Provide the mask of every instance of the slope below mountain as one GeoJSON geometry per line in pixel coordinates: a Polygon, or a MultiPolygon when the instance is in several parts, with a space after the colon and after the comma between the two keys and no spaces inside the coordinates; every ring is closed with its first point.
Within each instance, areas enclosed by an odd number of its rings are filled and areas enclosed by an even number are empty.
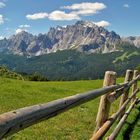
{"type": "Polygon", "coordinates": [[[87,54],[75,51],[76,50],[72,50],[58,51],[58,52],[40,56],[36,57],[28,58],[22,56],[12,55],[7,54],[7,55],[1,53],[0,56],[1,60],[0,61],[0,65],[5,65],[9,67],[11,69],[17,71],[15,72],[26,73],[31,74],[37,72],[47,77],[48,80],[73,80],[88,79],[92,79],[103,78],[104,72],[108,70],[113,70],[117,72],[118,76],[124,74],[126,69],[133,69],[140,64],[140,50],[132,47],[133,46],[128,47],[124,46],[125,51],[108,53],[104,54],[87,54]],[[132,49],[130,51],[130,48],[134,48],[132,49]]]}

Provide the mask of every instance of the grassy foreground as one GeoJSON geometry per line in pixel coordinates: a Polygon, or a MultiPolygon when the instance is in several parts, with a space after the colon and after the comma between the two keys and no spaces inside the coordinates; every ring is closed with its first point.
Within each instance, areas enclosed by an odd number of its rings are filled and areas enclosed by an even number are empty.
{"type": "MultiPolygon", "coordinates": [[[[17,80],[8,79],[4,78],[0,78],[0,86],[1,84],[0,93],[0,113],[1,113],[13,110],[19,108],[31,105],[42,103],[44,103],[57,99],[83,92],[99,88],[103,87],[102,86],[102,80],[79,81],[63,82],[33,82],[17,80]]],[[[30,127],[6,139],[11,140],[88,140],[92,135],[95,125],[95,121],[97,113],[99,102],[99,98],[84,104],[80,106],[70,110],[56,117],[46,121],[40,123],[30,127]]],[[[114,103],[111,109],[111,114],[117,110],[118,108],[118,104],[119,100],[114,103]]],[[[117,81],[120,82],[118,83],[123,82],[122,78],[117,81]]]]}

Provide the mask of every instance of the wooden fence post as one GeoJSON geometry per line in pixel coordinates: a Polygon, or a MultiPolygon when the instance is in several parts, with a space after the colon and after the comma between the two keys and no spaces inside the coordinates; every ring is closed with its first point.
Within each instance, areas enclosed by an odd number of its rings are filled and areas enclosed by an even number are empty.
{"type": "MultiPolygon", "coordinates": [[[[132,86],[132,95],[134,92],[137,88],[137,80],[132,86]]],[[[135,79],[138,75],[139,74],[138,70],[134,70],[133,79],[135,79]]],[[[133,103],[136,98],[136,97],[135,95],[131,102],[133,103]]]]}
{"type": "MultiPolygon", "coordinates": [[[[98,130],[104,123],[108,118],[109,114],[110,107],[110,103],[107,98],[108,94],[111,94],[109,93],[107,94],[102,96],[101,95],[100,104],[98,110],[98,112],[96,120],[96,125],[94,133],[96,133],[98,130]]],[[[116,83],[116,72],[111,71],[107,71],[105,74],[103,86],[106,87],[106,86],[115,85],[116,83]]]]}
{"type": "MultiPolygon", "coordinates": [[[[121,107],[125,101],[126,101],[128,97],[130,87],[127,91],[124,91],[126,92],[122,94],[120,101],[120,103],[119,107],[121,108],[121,107]]],[[[133,76],[133,71],[131,70],[127,70],[126,73],[125,77],[125,81],[124,82],[126,83],[132,80],[133,76]]],[[[125,109],[124,109],[118,118],[118,120],[120,120],[124,114],[125,113],[125,109]]]]}

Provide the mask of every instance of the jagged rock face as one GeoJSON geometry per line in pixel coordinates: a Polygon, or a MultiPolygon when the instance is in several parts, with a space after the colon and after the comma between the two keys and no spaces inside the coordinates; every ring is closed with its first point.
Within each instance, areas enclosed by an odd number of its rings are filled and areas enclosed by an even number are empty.
{"type": "Polygon", "coordinates": [[[134,45],[139,48],[140,48],[140,37],[136,37],[136,39],[134,41],[134,45]]]}
{"type": "Polygon", "coordinates": [[[120,36],[118,35],[114,32],[109,32],[105,29],[101,27],[99,27],[92,23],[83,21],[78,21],[75,25],[69,26],[68,26],[65,28],[60,27],[54,28],[51,29],[48,34],[50,40],[54,40],[54,43],[51,51],[53,52],[54,51],[66,49],[77,49],[81,51],[85,51],[90,52],[97,51],[106,46],[106,44],[112,45],[114,46],[121,41],[120,36]]]}
{"type": "Polygon", "coordinates": [[[134,45],[138,48],[140,48],[140,37],[135,37],[129,36],[131,37],[124,38],[121,40],[131,43],[133,45],[134,45]]]}
{"type": "Polygon", "coordinates": [[[24,55],[22,54],[33,55],[40,55],[48,53],[55,52],[59,50],[72,49],[76,49],[79,51],[91,53],[98,52],[105,53],[113,51],[116,51],[116,45],[120,43],[121,39],[119,35],[117,35],[114,31],[110,32],[103,28],[104,27],[99,27],[92,23],[92,22],[83,21],[79,21],[75,23],[77,24],[71,25],[67,25],[69,26],[63,27],[58,26],[55,28],[50,28],[49,32],[46,34],[39,34],[38,36],[34,36],[24,31],[15,35],[14,35],[8,39],[1,40],[0,43],[0,49],[1,51],[5,49],[6,49],[15,54],[24,55]]]}
{"type": "Polygon", "coordinates": [[[26,51],[31,41],[32,42],[34,38],[34,36],[33,35],[28,33],[24,31],[20,33],[19,33],[16,35],[11,36],[8,40],[8,50],[13,53],[16,54],[22,55],[22,54],[26,53],[26,51]]]}

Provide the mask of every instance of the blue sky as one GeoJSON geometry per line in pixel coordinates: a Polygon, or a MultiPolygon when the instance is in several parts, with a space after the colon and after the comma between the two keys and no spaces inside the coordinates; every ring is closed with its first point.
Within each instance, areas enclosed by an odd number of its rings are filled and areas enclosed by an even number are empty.
{"type": "Polygon", "coordinates": [[[4,37],[8,37],[23,30],[25,30],[34,34],[43,33],[47,33],[50,27],[54,27],[58,25],[63,26],[73,24],[78,20],[87,20],[91,21],[100,26],[103,26],[109,30],[113,30],[114,31],[122,36],[140,36],[140,0],[0,0],[0,39],[4,37]]]}

